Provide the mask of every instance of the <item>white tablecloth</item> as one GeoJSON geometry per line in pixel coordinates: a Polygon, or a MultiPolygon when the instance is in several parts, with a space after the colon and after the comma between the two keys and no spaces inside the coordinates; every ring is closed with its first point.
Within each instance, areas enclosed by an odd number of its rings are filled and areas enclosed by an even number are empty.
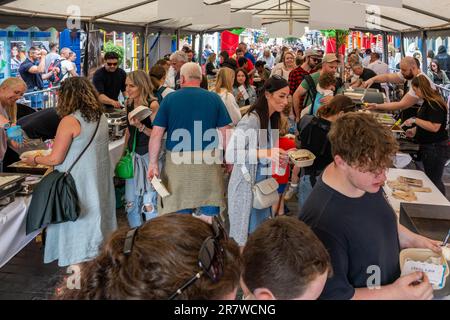
{"type": "Polygon", "coordinates": [[[38,231],[26,236],[26,213],[32,197],[19,197],[11,204],[0,211],[0,268],[2,267],[31,241],[36,237],[39,232],[38,231]]]}
{"type": "Polygon", "coordinates": [[[111,141],[109,145],[110,161],[111,159],[112,168],[115,168],[121,157],[124,149],[125,139],[125,137],[124,137],[120,139],[112,142],[111,141]]]}
{"type": "MultiPolygon", "coordinates": [[[[19,252],[30,242],[37,236],[39,232],[36,232],[26,237],[26,214],[31,200],[31,196],[27,197],[19,197],[11,204],[0,211],[0,268],[2,267],[19,252]]],[[[124,138],[110,143],[109,148],[111,163],[114,169],[122,154],[125,140],[124,138]]]]}
{"type": "MultiPolygon", "coordinates": [[[[426,175],[424,172],[416,170],[396,169],[389,169],[387,176],[388,181],[398,180],[396,179],[401,176],[417,179],[423,180],[423,187],[432,189],[432,193],[415,193],[418,199],[418,200],[412,203],[424,204],[437,205],[450,206],[450,203],[447,199],[437,188],[426,175]]],[[[385,184],[384,190],[387,195],[389,202],[398,215],[400,211],[400,203],[405,201],[395,199],[392,195],[392,189],[385,184]]]]}

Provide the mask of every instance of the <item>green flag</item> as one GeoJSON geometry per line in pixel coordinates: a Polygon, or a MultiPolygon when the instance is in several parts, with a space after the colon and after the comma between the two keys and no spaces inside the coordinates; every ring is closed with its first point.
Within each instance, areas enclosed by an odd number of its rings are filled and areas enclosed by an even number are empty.
{"type": "Polygon", "coordinates": [[[239,35],[245,31],[245,28],[236,28],[238,29],[234,29],[230,31],[231,33],[239,36],[239,35]]]}

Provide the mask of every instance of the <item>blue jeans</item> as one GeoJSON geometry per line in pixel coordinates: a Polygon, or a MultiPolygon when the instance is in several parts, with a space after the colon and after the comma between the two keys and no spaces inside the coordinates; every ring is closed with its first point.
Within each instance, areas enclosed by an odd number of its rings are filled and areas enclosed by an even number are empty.
{"type": "Polygon", "coordinates": [[[127,214],[128,221],[131,228],[133,228],[141,226],[143,222],[157,217],[157,191],[149,191],[142,196],[135,195],[135,183],[133,179],[127,179],[125,187],[125,197],[126,203],[125,207],[127,214]],[[145,206],[151,206],[153,210],[147,213],[145,206]]]}
{"type": "Polygon", "coordinates": [[[39,94],[34,94],[30,96],[31,104],[31,108],[36,109],[42,109],[44,105],[44,97],[43,93],[37,93],[39,94]]]}
{"type": "Polygon", "coordinates": [[[298,207],[299,211],[301,210],[312,191],[313,188],[311,184],[310,177],[309,175],[301,175],[298,190],[298,196],[297,194],[298,200],[298,207]]]}
{"type": "MultiPolygon", "coordinates": [[[[220,213],[220,207],[210,206],[204,206],[206,207],[201,207],[199,208],[200,214],[207,216],[213,217],[219,215],[220,213]]],[[[192,214],[194,213],[194,209],[184,209],[179,211],[176,213],[183,214],[192,214]]]]}

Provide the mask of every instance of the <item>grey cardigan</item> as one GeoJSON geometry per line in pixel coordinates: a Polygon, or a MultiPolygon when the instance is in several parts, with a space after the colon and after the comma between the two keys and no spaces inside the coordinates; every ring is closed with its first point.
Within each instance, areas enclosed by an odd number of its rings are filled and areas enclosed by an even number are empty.
{"type": "Polygon", "coordinates": [[[258,149],[268,149],[268,139],[263,139],[260,130],[261,126],[259,116],[255,113],[245,115],[237,125],[227,149],[226,156],[227,162],[234,164],[228,187],[228,211],[230,222],[230,237],[234,239],[240,246],[244,246],[247,241],[250,216],[253,205],[253,193],[252,188],[256,178],[257,168],[256,153],[258,149]],[[251,177],[252,184],[246,180],[242,170],[245,165],[251,177]],[[253,133],[252,137],[246,137],[244,130],[248,133],[253,133]],[[245,138],[245,144],[238,145],[238,140],[243,141],[245,138]]]}

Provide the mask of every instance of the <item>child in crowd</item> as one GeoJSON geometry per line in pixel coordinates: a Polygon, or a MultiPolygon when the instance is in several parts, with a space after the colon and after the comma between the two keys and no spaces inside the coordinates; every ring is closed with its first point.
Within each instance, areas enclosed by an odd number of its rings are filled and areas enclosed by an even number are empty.
{"type": "Polygon", "coordinates": [[[324,98],[329,96],[333,97],[336,89],[336,79],[334,75],[329,73],[325,73],[320,76],[318,85],[317,86],[317,93],[315,101],[312,107],[311,113],[317,116],[317,112],[323,105],[321,101],[324,98]]]}
{"type": "MultiPolygon", "coordinates": [[[[272,207],[272,214],[275,216],[280,215],[284,215],[285,211],[284,200],[284,195],[289,179],[290,172],[289,161],[286,165],[285,174],[281,176],[277,175],[273,167],[273,176],[277,181],[279,185],[278,191],[280,198],[279,202],[272,207]]],[[[295,136],[291,137],[288,135],[289,131],[289,125],[288,120],[286,116],[282,115],[280,128],[279,135],[279,148],[283,150],[288,151],[296,148],[295,140],[295,136]]],[[[283,166],[280,162],[280,169],[283,169],[283,166]]]]}

